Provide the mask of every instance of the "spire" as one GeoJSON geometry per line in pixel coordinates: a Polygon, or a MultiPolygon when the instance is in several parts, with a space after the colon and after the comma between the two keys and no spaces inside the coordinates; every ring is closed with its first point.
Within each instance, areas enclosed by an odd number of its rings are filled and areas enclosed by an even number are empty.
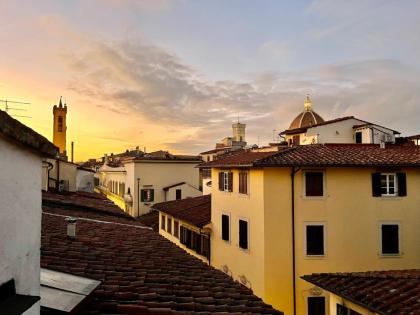
{"type": "Polygon", "coordinates": [[[62,108],[63,107],[62,104],[62,96],[60,96],[59,107],[62,108]]]}
{"type": "Polygon", "coordinates": [[[307,94],[304,104],[304,111],[312,111],[312,102],[310,98],[309,94],[307,94]]]}

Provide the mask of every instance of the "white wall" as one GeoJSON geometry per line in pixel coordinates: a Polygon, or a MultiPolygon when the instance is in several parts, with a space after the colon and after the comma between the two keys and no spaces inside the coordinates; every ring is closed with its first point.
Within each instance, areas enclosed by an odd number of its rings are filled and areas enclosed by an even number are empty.
{"type": "Polygon", "coordinates": [[[76,174],[76,190],[78,191],[93,192],[94,190],[94,173],[89,171],[86,171],[81,169],[77,169],[76,174]]]}
{"type": "MultiPolygon", "coordinates": [[[[11,279],[15,279],[17,294],[40,296],[40,250],[41,228],[41,205],[42,165],[41,158],[34,154],[6,141],[0,137],[0,185],[1,189],[0,218],[0,285],[11,279]]],[[[39,302],[24,314],[31,315],[40,313],[39,302]]]]}
{"type": "Polygon", "coordinates": [[[166,201],[169,201],[176,200],[176,191],[177,189],[181,189],[181,199],[184,199],[188,197],[197,197],[202,195],[202,193],[198,188],[186,183],[187,184],[180,185],[169,189],[166,193],[166,201]]]}

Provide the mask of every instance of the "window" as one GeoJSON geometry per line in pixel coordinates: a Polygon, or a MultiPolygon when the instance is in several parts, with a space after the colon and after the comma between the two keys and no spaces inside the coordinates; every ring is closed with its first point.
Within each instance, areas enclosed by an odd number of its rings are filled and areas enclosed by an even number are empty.
{"type": "Polygon", "coordinates": [[[240,219],[239,222],[239,247],[243,249],[248,249],[248,222],[240,219]]]}
{"type": "Polygon", "coordinates": [[[203,179],[206,179],[211,178],[211,169],[203,169],[202,171],[202,175],[203,179]]]}
{"type": "Polygon", "coordinates": [[[176,200],[178,200],[182,199],[182,190],[180,189],[176,189],[176,200]]]}
{"type": "Polygon", "coordinates": [[[142,189],[141,192],[141,202],[153,202],[154,200],[154,189],[142,189]]]}
{"type": "Polygon", "coordinates": [[[399,225],[397,224],[382,224],[381,227],[381,253],[385,255],[390,254],[398,254],[400,253],[399,244],[399,225]]]}
{"type": "Polygon", "coordinates": [[[339,315],[361,315],[361,314],[342,305],[338,304],[337,305],[337,310],[336,314],[339,315]]]}
{"type": "Polygon", "coordinates": [[[219,190],[221,191],[225,191],[232,192],[233,184],[233,173],[231,172],[219,172],[219,190]]]}
{"type": "Polygon", "coordinates": [[[161,217],[161,228],[162,230],[166,230],[166,216],[162,214],[161,217]]]}
{"type": "Polygon", "coordinates": [[[356,132],[355,133],[355,143],[361,144],[362,142],[362,132],[360,131],[356,132]]]}
{"type": "Polygon", "coordinates": [[[198,254],[204,256],[208,259],[210,255],[210,241],[209,236],[204,234],[200,234],[185,227],[181,225],[180,228],[180,243],[184,245],[188,248],[194,251],[198,254]]]}
{"type": "Polygon", "coordinates": [[[323,255],[325,254],[324,247],[324,226],[322,225],[307,225],[306,228],[306,255],[310,256],[314,255],[316,256],[323,255]]]}
{"type": "Polygon", "coordinates": [[[308,315],[325,315],[325,297],[308,297],[308,315]]]}
{"type": "Polygon", "coordinates": [[[169,216],[167,219],[167,232],[171,234],[172,234],[172,220],[169,216]]]}
{"type": "Polygon", "coordinates": [[[322,172],[305,172],[305,195],[308,196],[314,196],[318,197],[324,195],[324,173],[322,172]]]}
{"type": "Polygon", "coordinates": [[[62,116],[58,116],[58,132],[63,132],[63,118],[62,116]]]}
{"type": "Polygon", "coordinates": [[[383,196],[387,197],[394,196],[407,196],[406,173],[372,173],[372,193],[374,197],[379,197],[383,196]]]}
{"type": "Polygon", "coordinates": [[[239,172],[239,193],[243,194],[247,194],[248,192],[248,172],[239,172]]]}
{"type": "Polygon", "coordinates": [[[179,238],[179,221],[175,220],[174,221],[174,231],[173,235],[177,238],[179,238]]]}
{"type": "Polygon", "coordinates": [[[222,239],[226,241],[230,241],[230,219],[229,215],[223,214],[222,215],[222,239]]]}
{"type": "Polygon", "coordinates": [[[295,146],[299,145],[300,143],[300,137],[299,135],[295,135],[294,137],[293,135],[292,145],[295,146]]]}

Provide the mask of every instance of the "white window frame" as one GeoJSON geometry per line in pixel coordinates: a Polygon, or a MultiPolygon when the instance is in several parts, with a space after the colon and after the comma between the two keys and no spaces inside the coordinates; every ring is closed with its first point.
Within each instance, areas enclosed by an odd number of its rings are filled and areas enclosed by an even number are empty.
{"type": "Polygon", "coordinates": [[[232,238],[231,220],[231,216],[230,212],[222,212],[221,215],[220,219],[221,225],[221,230],[220,239],[226,243],[227,243],[231,244],[232,238]],[[224,215],[228,216],[229,222],[228,227],[229,225],[229,240],[224,240],[223,237],[223,228],[222,219],[223,215],[224,215]]]}
{"type": "Polygon", "coordinates": [[[310,222],[304,222],[304,232],[303,230],[304,236],[304,247],[303,245],[304,253],[304,257],[308,259],[319,259],[326,258],[327,256],[327,223],[324,221],[312,221],[310,222]],[[323,244],[324,254],[320,255],[308,255],[307,252],[307,226],[323,226],[323,244]]]}
{"type": "Polygon", "coordinates": [[[380,173],[381,178],[380,179],[380,187],[382,192],[382,176],[386,176],[386,191],[387,191],[384,195],[381,191],[381,196],[387,197],[391,197],[398,196],[398,177],[397,173],[380,173]],[[392,194],[389,193],[390,185],[390,179],[389,181],[390,176],[393,176],[394,178],[394,193],[392,194]]]}
{"type": "Polygon", "coordinates": [[[238,236],[237,247],[241,250],[245,252],[249,252],[250,250],[250,222],[249,218],[243,217],[238,217],[238,236]],[[247,242],[248,248],[245,249],[245,248],[240,247],[239,240],[240,242],[240,236],[239,221],[242,221],[240,220],[247,222],[247,242]]]}
{"type": "Polygon", "coordinates": [[[229,192],[229,175],[227,175],[231,172],[227,171],[224,171],[223,174],[223,191],[225,192],[229,192]]]}
{"type": "Polygon", "coordinates": [[[378,225],[379,241],[379,256],[384,257],[398,257],[403,255],[402,246],[402,241],[401,234],[402,236],[401,229],[401,222],[399,221],[380,221],[378,225]],[[398,227],[398,247],[399,251],[398,253],[386,254],[388,253],[383,253],[382,244],[382,226],[385,225],[397,225],[398,227]]]}
{"type": "Polygon", "coordinates": [[[303,170],[302,175],[302,184],[303,198],[308,199],[322,199],[326,198],[327,194],[326,193],[326,170],[308,169],[307,170],[303,170]],[[315,173],[313,172],[323,173],[323,195],[321,196],[307,196],[306,193],[306,173],[315,173]]]}

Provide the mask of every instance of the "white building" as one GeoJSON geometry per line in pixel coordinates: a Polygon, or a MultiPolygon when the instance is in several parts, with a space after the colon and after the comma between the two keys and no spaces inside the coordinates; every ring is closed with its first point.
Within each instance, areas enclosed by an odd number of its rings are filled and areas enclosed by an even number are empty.
{"type": "Polygon", "coordinates": [[[14,312],[29,315],[40,314],[39,298],[40,294],[40,252],[41,230],[41,190],[42,180],[41,169],[42,157],[54,157],[58,152],[58,148],[43,137],[11,117],[5,111],[0,111],[0,197],[2,201],[0,208],[0,289],[2,293],[0,301],[0,313],[5,314],[2,305],[5,301],[13,301],[13,310],[9,309],[7,314],[14,312]]]}
{"type": "Polygon", "coordinates": [[[199,156],[173,155],[165,151],[159,151],[150,153],[144,153],[141,157],[124,159],[110,164],[105,158],[105,162],[96,175],[99,184],[96,188],[132,216],[138,216],[149,212],[154,203],[190,197],[200,196],[202,194],[199,188],[199,169],[195,167],[202,162],[199,156]]]}
{"type": "Polygon", "coordinates": [[[304,105],[304,110],[293,120],[289,128],[280,134],[289,145],[302,145],[313,144],[336,143],[361,143],[368,144],[395,143],[397,135],[401,134],[399,132],[391,129],[350,116],[335,119],[326,121],[319,115],[313,111],[312,103],[308,95],[304,105]]]}
{"type": "Polygon", "coordinates": [[[45,158],[42,165],[43,169],[42,176],[42,189],[46,191],[50,189],[55,189],[61,191],[75,192],[77,191],[94,192],[94,170],[82,167],[77,164],[62,159],[54,158],[45,158]]]}

